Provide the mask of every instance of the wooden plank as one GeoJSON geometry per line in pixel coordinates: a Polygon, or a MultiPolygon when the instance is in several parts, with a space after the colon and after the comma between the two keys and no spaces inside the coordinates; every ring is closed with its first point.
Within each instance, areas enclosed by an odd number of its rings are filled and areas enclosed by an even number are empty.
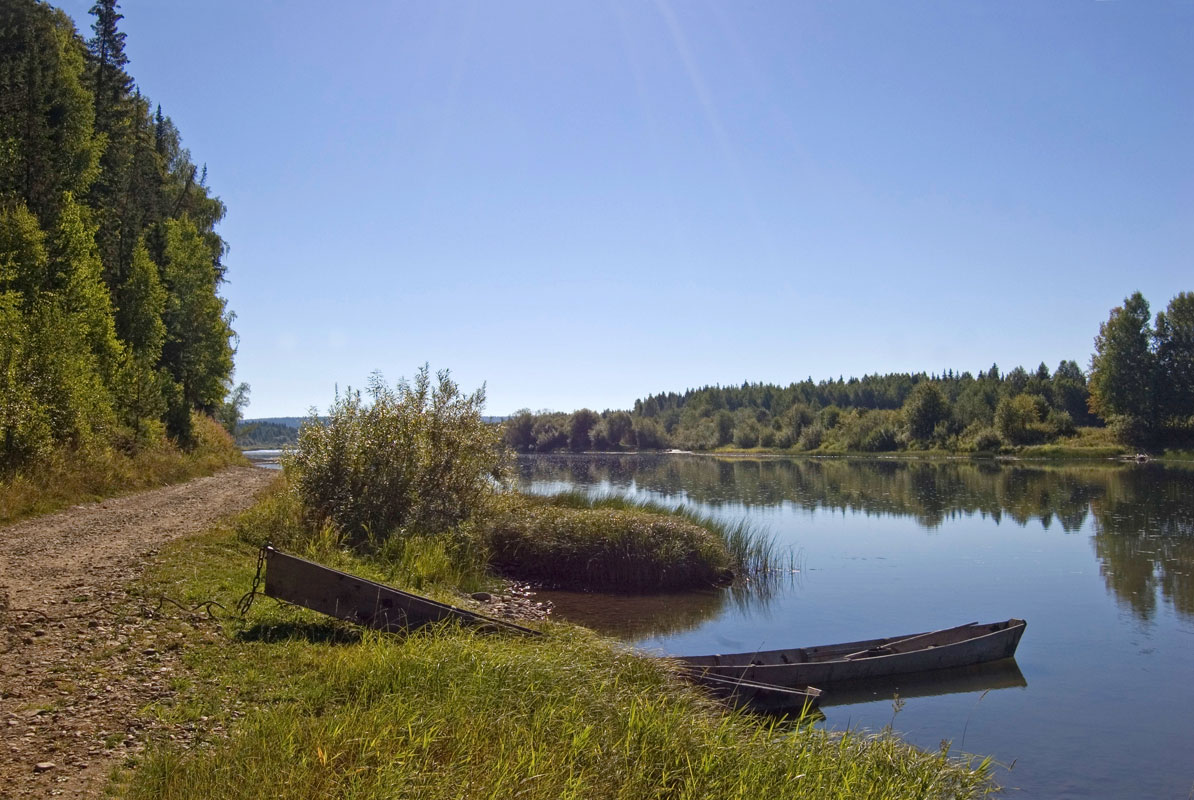
{"type": "Polygon", "coordinates": [[[264,593],[268,596],[341,619],[376,629],[390,632],[415,628],[440,621],[453,620],[485,630],[499,630],[539,637],[539,632],[511,622],[449,605],[349,574],[279,551],[271,546],[266,548],[266,572],[264,593]]]}
{"type": "Polygon", "coordinates": [[[898,638],[873,648],[849,654],[842,658],[848,659],[855,659],[901,652],[909,652],[910,645],[917,644],[939,637],[943,635],[969,629],[979,625],[978,621],[930,632],[915,635],[900,639],[898,638]]]}

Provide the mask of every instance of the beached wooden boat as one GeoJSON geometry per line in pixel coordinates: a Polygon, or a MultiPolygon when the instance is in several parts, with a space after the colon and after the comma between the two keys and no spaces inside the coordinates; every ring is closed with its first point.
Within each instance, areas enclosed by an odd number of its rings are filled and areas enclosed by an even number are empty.
{"type": "Polygon", "coordinates": [[[270,546],[265,548],[265,595],[341,619],[373,628],[390,632],[419,627],[431,623],[453,620],[485,630],[513,632],[525,635],[538,636],[539,632],[511,622],[446,604],[333,569],[280,551],[270,546]]]}
{"type": "Polygon", "coordinates": [[[836,683],[884,678],[983,663],[1013,657],[1026,625],[1025,620],[1011,619],[1002,622],[969,624],[931,632],[821,646],[729,654],[677,657],[681,661],[708,674],[791,687],[816,686],[827,689],[836,683]]]}
{"type": "Polygon", "coordinates": [[[766,714],[779,714],[802,715],[813,711],[820,703],[822,692],[814,687],[793,688],[722,676],[700,670],[687,670],[682,673],[686,678],[710,691],[713,695],[735,707],[766,714]]]}

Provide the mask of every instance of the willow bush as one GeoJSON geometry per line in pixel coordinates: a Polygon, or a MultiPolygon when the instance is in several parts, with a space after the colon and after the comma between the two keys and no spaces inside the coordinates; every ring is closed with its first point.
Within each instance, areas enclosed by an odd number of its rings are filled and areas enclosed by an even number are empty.
{"type": "Polygon", "coordinates": [[[391,389],[377,373],[370,378],[367,403],[358,390],[336,398],[325,420],[313,415],[301,428],[296,452],[287,460],[286,468],[307,513],[316,520],[333,522],[349,539],[383,541],[398,531],[441,532],[457,527],[488,503],[504,477],[507,459],[499,430],[483,421],[484,387],[466,397],[445,371],[437,372],[434,384],[425,364],[410,383],[402,379],[391,389]]]}

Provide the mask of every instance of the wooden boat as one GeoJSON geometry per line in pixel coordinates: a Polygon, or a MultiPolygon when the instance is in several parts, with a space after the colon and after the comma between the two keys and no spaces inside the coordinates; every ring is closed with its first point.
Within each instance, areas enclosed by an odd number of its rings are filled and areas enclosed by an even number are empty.
{"type": "Polygon", "coordinates": [[[453,620],[485,630],[514,632],[525,635],[540,636],[539,632],[504,620],[449,605],[336,570],[277,550],[267,545],[264,556],[265,570],[264,595],[338,618],[380,630],[392,632],[447,620],[453,620]]]}
{"type": "Polygon", "coordinates": [[[812,687],[793,688],[773,685],[749,680],[726,677],[699,670],[683,670],[684,677],[706,688],[710,693],[736,707],[759,713],[804,715],[814,710],[820,702],[822,693],[819,689],[812,687]]]}
{"type": "Polygon", "coordinates": [[[678,657],[681,661],[708,674],[791,687],[815,685],[824,688],[840,682],[876,679],[978,664],[1013,657],[1026,625],[1024,620],[1011,619],[987,624],[973,623],[937,631],[822,646],[729,654],[678,657]]]}

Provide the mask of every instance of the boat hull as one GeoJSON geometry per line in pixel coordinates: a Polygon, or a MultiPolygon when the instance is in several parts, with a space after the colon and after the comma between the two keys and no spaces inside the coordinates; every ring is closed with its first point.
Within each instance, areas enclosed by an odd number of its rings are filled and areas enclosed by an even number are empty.
{"type": "Polygon", "coordinates": [[[489,631],[503,631],[538,637],[538,632],[510,622],[452,606],[330,568],[277,550],[267,545],[265,549],[265,571],[264,595],[358,624],[389,632],[399,631],[439,622],[455,621],[489,631]]]}
{"type": "Polygon", "coordinates": [[[990,662],[1013,657],[1026,625],[1023,620],[1014,619],[1003,622],[967,625],[942,631],[806,648],[721,655],[679,657],[687,665],[721,677],[737,678],[782,686],[816,686],[824,688],[836,683],[879,679],[990,662]]]}
{"type": "Polygon", "coordinates": [[[818,688],[810,687],[792,688],[721,676],[701,671],[690,671],[685,673],[685,677],[708,690],[713,695],[737,708],[765,714],[805,715],[815,710],[821,701],[822,693],[818,688]]]}

